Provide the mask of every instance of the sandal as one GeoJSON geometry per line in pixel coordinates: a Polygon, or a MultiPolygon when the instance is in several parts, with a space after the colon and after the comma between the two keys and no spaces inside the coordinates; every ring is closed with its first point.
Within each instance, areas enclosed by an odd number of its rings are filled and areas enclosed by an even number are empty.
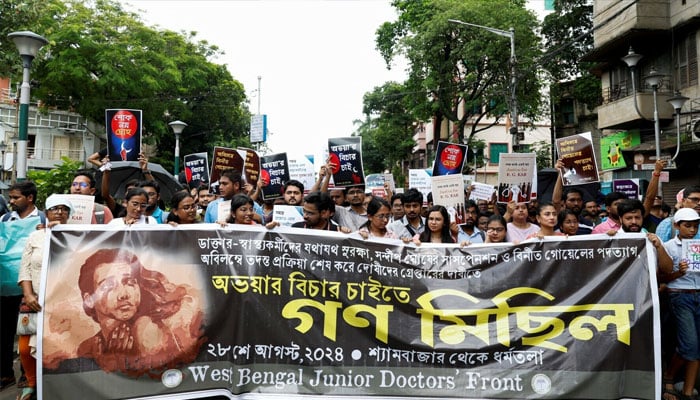
{"type": "Polygon", "coordinates": [[[10,386],[13,386],[16,382],[16,380],[14,376],[7,376],[9,377],[4,377],[0,378],[0,390],[4,390],[6,388],[10,386]]]}
{"type": "Polygon", "coordinates": [[[37,398],[36,395],[36,388],[32,387],[26,387],[21,390],[17,397],[17,400],[34,400],[37,398]]]}

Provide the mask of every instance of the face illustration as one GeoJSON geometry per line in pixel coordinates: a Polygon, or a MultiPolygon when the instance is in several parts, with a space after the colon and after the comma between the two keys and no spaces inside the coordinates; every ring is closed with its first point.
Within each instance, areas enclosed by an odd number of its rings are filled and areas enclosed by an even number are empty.
{"type": "Polygon", "coordinates": [[[303,198],[303,194],[299,188],[295,186],[291,185],[286,188],[286,189],[283,195],[286,204],[291,205],[297,205],[301,204],[303,198]]]}
{"type": "Polygon", "coordinates": [[[148,197],[141,195],[133,195],[126,203],[126,214],[128,218],[135,219],[139,219],[148,206],[148,197]]]}
{"type": "Polygon", "coordinates": [[[578,229],[578,220],[576,216],[572,214],[567,214],[560,227],[561,232],[568,235],[575,235],[578,229]]]}
{"type": "Polygon", "coordinates": [[[556,210],[554,206],[544,206],[540,211],[537,217],[538,222],[541,227],[546,227],[551,229],[555,227],[557,222],[557,215],[556,210]]]}
{"type": "Polygon", "coordinates": [[[427,220],[427,225],[431,232],[440,232],[442,229],[445,223],[444,219],[442,215],[439,211],[433,211],[428,214],[427,220]]]}
{"type": "Polygon", "coordinates": [[[197,207],[193,198],[191,197],[184,197],[179,203],[176,209],[170,211],[176,214],[179,219],[181,223],[190,224],[195,222],[197,213],[197,207]]]}
{"type": "Polygon", "coordinates": [[[384,230],[388,222],[391,215],[389,208],[385,206],[381,206],[379,210],[373,216],[368,216],[368,218],[372,227],[377,230],[384,230]]]}
{"type": "Polygon", "coordinates": [[[236,209],[233,215],[235,224],[244,224],[249,225],[253,222],[254,209],[252,205],[248,204],[244,204],[236,209]]]}
{"type": "Polygon", "coordinates": [[[624,232],[641,232],[642,228],[643,218],[642,211],[637,209],[633,211],[626,213],[620,217],[621,227],[624,232]]]}
{"type": "Polygon", "coordinates": [[[95,290],[93,294],[84,293],[84,299],[94,308],[99,322],[105,319],[112,319],[120,321],[127,321],[134,317],[140,304],[141,298],[140,286],[135,276],[132,275],[131,265],[124,263],[105,263],[98,266],[95,270],[93,278],[93,282],[95,290]]]}
{"type": "Polygon", "coordinates": [[[83,175],[79,175],[74,178],[70,189],[70,193],[72,194],[93,195],[97,189],[90,187],[90,179],[83,175]]]}

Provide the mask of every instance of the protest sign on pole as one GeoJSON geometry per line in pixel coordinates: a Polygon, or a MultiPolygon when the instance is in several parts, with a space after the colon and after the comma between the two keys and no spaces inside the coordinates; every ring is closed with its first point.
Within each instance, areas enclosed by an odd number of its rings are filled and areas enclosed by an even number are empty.
{"type": "Polygon", "coordinates": [[[564,186],[578,185],[597,182],[599,181],[599,175],[592,140],[591,132],[587,132],[556,139],[556,144],[558,156],[564,164],[564,170],[561,172],[564,186]]]}
{"type": "Polygon", "coordinates": [[[107,136],[107,146],[109,159],[112,161],[138,161],[139,154],[141,153],[142,129],[142,110],[120,109],[105,109],[105,124],[107,136]]]}
{"type": "Polygon", "coordinates": [[[439,141],[435,159],[433,165],[433,176],[461,174],[466,157],[467,147],[466,145],[439,141]]]}
{"type": "Polygon", "coordinates": [[[188,184],[197,188],[202,183],[209,183],[208,154],[204,151],[199,153],[194,153],[185,155],[184,160],[185,175],[188,184]]]}
{"type": "Polygon", "coordinates": [[[245,148],[239,147],[237,150],[244,161],[242,173],[244,182],[254,186],[255,187],[259,178],[260,172],[260,162],[259,157],[256,151],[252,149],[245,148]]]}
{"type": "Polygon", "coordinates": [[[83,398],[126,399],[149,396],[176,398],[211,396],[267,395],[321,399],[325,396],[414,398],[523,399],[656,399],[660,390],[660,355],[655,253],[643,233],[622,237],[547,239],[513,245],[404,245],[399,241],[355,239],[341,233],[302,229],[238,225],[233,229],[212,229],[190,224],[178,227],[134,226],[127,230],[106,226],[59,225],[48,237],[38,336],[39,389],[44,398],[74,399],[77,386],[83,398]],[[126,345],[105,345],[103,337],[111,332],[126,345]],[[123,301],[112,305],[105,299],[118,290],[123,301]],[[108,280],[96,287],[97,275],[108,280]]]}
{"type": "Polygon", "coordinates": [[[263,185],[262,189],[263,199],[268,200],[275,199],[283,197],[283,186],[290,178],[289,165],[286,152],[276,154],[260,156],[260,172],[263,185]]]}
{"type": "Polygon", "coordinates": [[[334,138],[328,139],[329,160],[333,165],[333,178],[335,187],[346,187],[360,185],[364,184],[364,176],[362,160],[362,146],[361,137],[334,138]]]}
{"type": "Polygon", "coordinates": [[[536,155],[533,153],[501,153],[499,161],[498,184],[498,190],[497,201],[501,203],[507,203],[511,201],[515,201],[522,204],[531,200],[533,183],[537,178],[535,174],[536,160],[536,155]]]}

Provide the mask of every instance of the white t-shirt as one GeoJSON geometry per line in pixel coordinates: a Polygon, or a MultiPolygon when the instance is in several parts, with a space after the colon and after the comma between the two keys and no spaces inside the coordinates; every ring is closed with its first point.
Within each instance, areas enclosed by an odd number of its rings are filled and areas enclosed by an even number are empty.
{"type": "MultiPolygon", "coordinates": [[[[158,224],[157,220],[153,217],[151,216],[146,216],[142,215],[138,221],[134,222],[134,224],[158,224]]],[[[125,225],[125,218],[116,218],[111,221],[110,221],[108,225],[125,225]]]]}

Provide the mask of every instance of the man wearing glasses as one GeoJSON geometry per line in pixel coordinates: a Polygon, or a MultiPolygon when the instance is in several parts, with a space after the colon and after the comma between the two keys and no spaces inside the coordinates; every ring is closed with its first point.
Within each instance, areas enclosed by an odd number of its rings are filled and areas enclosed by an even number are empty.
{"type": "Polygon", "coordinates": [[[159,207],[160,193],[160,189],[159,184],[155,181],[150,181],[141,181],[138,186],[146,191],[148,198],[148,205],[145,211],[144,215],[153,217],[159,224],[167,223],[167,217],[168,213],[164,211],[159,207]]]}
{"type": "MultiPolygon", "coordinates": [[[[94,177],[90,172],[84,171],[79,171],[75,173],[73,181],[70,188],[70,194],[78,195],[95,196],[96,190],[96,183],[94,177]]],[[[95,199],[91,224],[107,224],[113,219],[113,215],[110,209],[99,203],[95,199]]]]}
{"type": "MultiPolygon", "coordinates": [[[[683,198],[681,202],[681,208],[691,208],[700,214],[700,186],[692,185],[683,189],[683,198]]],[[[670,216],[660,222],[656,229],[656,235],[660,238],[663,243],[667,242],[678,235],[678,231],[673,228],[673,217],[670,216]]],[[[700,239],[700,231],[698,231],[692,239],[700,239]]]]}

